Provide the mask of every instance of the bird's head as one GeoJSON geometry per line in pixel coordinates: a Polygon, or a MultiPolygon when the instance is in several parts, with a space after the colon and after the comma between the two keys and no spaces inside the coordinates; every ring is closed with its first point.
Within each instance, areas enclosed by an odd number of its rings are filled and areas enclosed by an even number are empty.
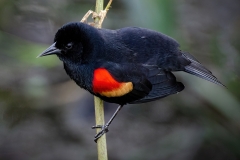
{"type": "Polygon", "coordinates": [[[73,62],[80,62],[85,60],[91,52],[94,47],[92,46],[93,42],[92,42],[97,35],[97,29],[93,28],[93,27],[83,23],[77,22],[72,22],[64,25],[58,30],[56,34],[54,39],[54,43],[43,52],[38,57],[46,56],[55,54],[56,55],[64,62],[68,61],[73,62]]]}

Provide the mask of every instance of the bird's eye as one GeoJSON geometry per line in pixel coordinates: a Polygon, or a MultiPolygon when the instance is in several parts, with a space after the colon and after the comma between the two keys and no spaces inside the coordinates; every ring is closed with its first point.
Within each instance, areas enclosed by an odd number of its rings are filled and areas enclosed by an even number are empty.
{"type": "Polygon", "coordinates": [[[71,42],[67,44],[66,43],[65,48],[69,50],[70,49],[72,48],[73,44],[72,42],[71,42]]]}

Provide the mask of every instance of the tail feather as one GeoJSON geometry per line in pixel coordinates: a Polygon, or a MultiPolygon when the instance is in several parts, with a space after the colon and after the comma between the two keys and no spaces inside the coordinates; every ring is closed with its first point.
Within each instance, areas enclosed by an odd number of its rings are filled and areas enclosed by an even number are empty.
{"type": "Polygon", "coordinates": [[[191,74],[203,79],[204,79],[219,85],[221,86],[225,86],[212,74],[213,73],[206,68],[200,63],[192,56],[190,54],[184,53],[183,54],[187,59],[191,61],[191,63],[189,65],[185,66],[185,70],[184,71],[191,74]]]}

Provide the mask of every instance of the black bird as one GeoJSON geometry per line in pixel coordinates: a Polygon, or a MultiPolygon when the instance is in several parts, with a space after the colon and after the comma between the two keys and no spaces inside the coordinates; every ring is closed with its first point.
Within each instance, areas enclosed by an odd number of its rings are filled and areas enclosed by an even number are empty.
{"type": "Polygon", "coordinates": [[[107,102],[116,103],[120,105],[109,122],[102,126],[95,126],[92,128],[103,128],[95,137],[95,141],[108,131],[108,127],[119,110],[126,104],[143,103],[159,99],[179,92],[183,90],[184,86],[181,82],[177,82],[175,77],[171,71],[183,71],[217,84],[223,86],[223,84],[207,69],[197,60],[191,55],[178,49],[180,45],[173,39],[161,33],[148,29],[136,27],[128,27],[115,30],[103,29],[97,29],[87,24],[78,22],[71,22],[61,27],[56,33],[53,44],[41,54],[38,57],[56,54],[63,63],[66,72],[80,87],[85,89],[107,102]]]}

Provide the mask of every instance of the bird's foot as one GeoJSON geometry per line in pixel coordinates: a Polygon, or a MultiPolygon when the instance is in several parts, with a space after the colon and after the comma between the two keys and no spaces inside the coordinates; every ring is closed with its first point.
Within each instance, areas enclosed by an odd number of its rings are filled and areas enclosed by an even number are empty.
{"type": "Polygon", "coordinates": [[[97,144],[97,140],[103,135],[109,131],[108,129],[109,125],[107,124],[103,125],[100,125],[92,126],[92,129],[95,129],[100,128],[102,130],[98,132],[94,137],[94,140],[97,144]]]}
{"type": "Polygon", "coordinates": [[[92,129],[101,129],[95,136],[94,140],[97,144],[97,140],[102,136],[109,131],[108,128],[112,122],[113,120],[116,116],[123,106],[124,105],[120,105],[114,113],[113,115],[107,123],[103,125],[100,125],[92,126],[92,129]]]}

